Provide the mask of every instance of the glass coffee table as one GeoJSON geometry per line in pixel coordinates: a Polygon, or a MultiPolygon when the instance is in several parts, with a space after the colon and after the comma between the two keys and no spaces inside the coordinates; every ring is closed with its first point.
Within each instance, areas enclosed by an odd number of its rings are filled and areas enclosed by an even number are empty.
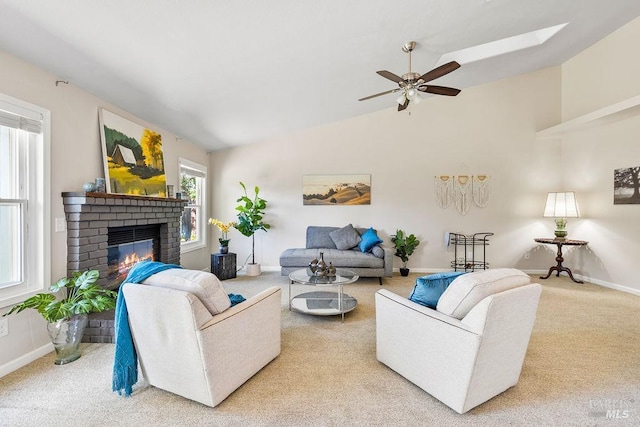
{"type": "Polygon", "coordinates": [[[344,293],[343,286],[354,282],[358,280],[359,276],[351,271],[343,269],[337,269],[335,277],[318,277],[311,274],[310,270],[306,269],[300,269],[292,272],[289,276],[289,309],[303,313],[320,316],[326,316],[341,315],[343,323],[344,321],[344,314],[353,310],[357,305],[356,299],[344,293]],[[323,288],[336,287],[338,291],[316,291],[299,294],[292,296],[291,285],[295,283],[323,288]]]}

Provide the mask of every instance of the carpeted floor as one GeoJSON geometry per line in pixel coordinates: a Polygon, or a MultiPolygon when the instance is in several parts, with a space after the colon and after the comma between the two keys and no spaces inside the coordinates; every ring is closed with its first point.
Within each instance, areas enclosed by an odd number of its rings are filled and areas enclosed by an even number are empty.
{"type": "MultiPolygon", "coordinates": [[[[228,292],[250,296],[271,285],[283,286],[282,354],[214,409],[138,382],[130,399],[111,392],[113,344],[83,344],[83,356],[71,364],[55,367],[52,353],[11,374],[0,379],[0,426],[63,425],[67,426],[128,425],[305,426],[528,425],[586,426],[595,425],[640,425],[640,297],[589,284],[579,285],[565,277],[537,280],[544,288],[535,326],[519,384],[464,415],[459,415],[376,360],[374,292],[380,288],[377,279],[364,279],[344,289],[358,300],[358,307],[347,315],[343,324],[338,317],[316,317],[288,311],[288,280],[274,272],[265,272],[257,278],[243,276],[222,282],[228,292]]],[[[385,287],[402,295],[408,295],[417,275],[406,278],[396,276],[385,280],[385,287]]],[[[309,287],[298,286],[296,292],[309,291],[309,287]]]]}

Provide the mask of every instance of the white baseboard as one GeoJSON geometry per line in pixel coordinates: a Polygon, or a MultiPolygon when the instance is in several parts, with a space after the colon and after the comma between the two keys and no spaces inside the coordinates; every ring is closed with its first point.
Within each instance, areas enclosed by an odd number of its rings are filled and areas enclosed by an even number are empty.
{"type": "MultiPolygon", "coordinates": [[[[574,273],[574,277],[580,280],[586,281],[590,283],[639,296],[640,296],[640,290],[608,282],[594,278],[577,274],[574,273]]],[[[410,272],[417,273],[433,273],[448,272],[452,271],[451,268],[416,268],[410,267],[410,272]]],[[[532,279],[538,283],[544,283],[544,280],[537,280],[539,275],[540,276],[548,274],[548,269],[529,269],[525,270],[523,269],[522,271],[532,276],[532,279]]],[[[262,271],[276,271],[278,272],[282,269],[278,266],[261,266],[262,271]]],[[[399,268],[393,268],[394,272],[399,273],[399,268]]]]}
{"type": "MultiPolygon", "coordinates": [[[[589,283],[624,292],[638,296],[640,296],[640,290],[605,281],[587,276],[577,274],[573,273],[574,277],[579,280],[585,281],[589,283]]],[[[548,274],[548,269],[542,270],[521,270],[524,272],[532,276],[532,281],[543,284],[545,280],[538,280],[540,275],[541,276],[548,274]]],[[[435,273],[452,271],[450,269],[443,269],[433,268],[429,269],[419,268],[410,268],[410,271],[416,273],[435,273]]],[[[393,272],[399,272],[399,268],[394,268],[393,272]]]]}
{"type": "Polygon", "coordinates": [[[13,372],[24,366],[53,351],[54,351],[54,345],[49,343],[32,351],[6,364],[0,366],[0,378],[13,372]]]}
{"type": "MultiPolygon", "coordinates": [[[[537,276],[546,275],[548,271],[548,269],[543,269],[541,270],[520,270],[522,271],[529,275],[533,276],[537,276]]],[[[538,279],[540,277],[535,277],[535,279],[538,279]]],[[[531,278],[534,279],[534,277],[531,278]]]]}
{"type": "MultiPolygon", "coordinates": [[[[410,267],[410,272],[419,273],[434,273],[449,272],[454,271],[450,268],[416,268],[410,267]]],[[[521,270],[530,275],[545,274],[548,270],[521,270]]],[[[399,272],[399,268],[393,268],[393,272],[399,272]]],[[[480,269],[476,271],[481,271],[480,269]]],[[[458,270],[461,271],[463,270],[458,270]]]]}
{"type": "MultiPolygon", "coordinates": [[[[598,279],[583,275],[573,273],[574,278],[583,281],[593,284],[616,290],[632,294],[640,297],[640,290],[617,284],[598,279]]],[[[526,273],[532,275],[546,275],[548,272],[548,270],[522,270],[526,273]]],[[[544,283],[543,279],[542,281],[538,281],[538,283],[544,283]]],[[[564,273],[563,276],[567,276],[564,273]]]]}
{"type": "Polygon", "coordinates": [[[640,297],[640,290],[633,288],[628,287],[605,281],[598,279],[580,275],[574,274],[574,276],[580,280],[586,281],[593,284],[620,291],[632,294],[640,297]]]}

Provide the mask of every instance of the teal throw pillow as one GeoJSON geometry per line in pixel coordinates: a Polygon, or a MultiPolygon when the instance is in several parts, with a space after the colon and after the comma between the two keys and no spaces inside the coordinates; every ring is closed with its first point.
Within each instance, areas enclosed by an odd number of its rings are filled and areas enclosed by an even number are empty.
{"type": "Polygon", "coordinates": [[[372,248],[378,244],[383,243],[383,241],[378,237],[376,232],[373,228],[369,228],[368,230],[364,232],[361,236],[361,241],[358,245],[361,251],[361,252],[365,253],[370,252],[372,248]]]}
{"type": "Polygon", "coordinates": [[[440,298],[444,292],[454,280],[466,272],[443,272],[421,277],[417,279],[413,290],[409,297],[410,300],[430,308],[435,309],[440,298]]]}

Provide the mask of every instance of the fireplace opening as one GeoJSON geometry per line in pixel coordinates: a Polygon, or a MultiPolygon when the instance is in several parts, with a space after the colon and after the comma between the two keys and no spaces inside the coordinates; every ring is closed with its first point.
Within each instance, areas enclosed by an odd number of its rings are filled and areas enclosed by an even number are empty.
{"type": "Polygon", "coordinates": [[[117,289],[122,282],[126,277],[129,271],[137,262],[144,261],[154,261],[159,259],[160,249],[160,225],[156,224],[154,225],[116,227],[108,229],[107,252],[107,289],[117,289]]]}

